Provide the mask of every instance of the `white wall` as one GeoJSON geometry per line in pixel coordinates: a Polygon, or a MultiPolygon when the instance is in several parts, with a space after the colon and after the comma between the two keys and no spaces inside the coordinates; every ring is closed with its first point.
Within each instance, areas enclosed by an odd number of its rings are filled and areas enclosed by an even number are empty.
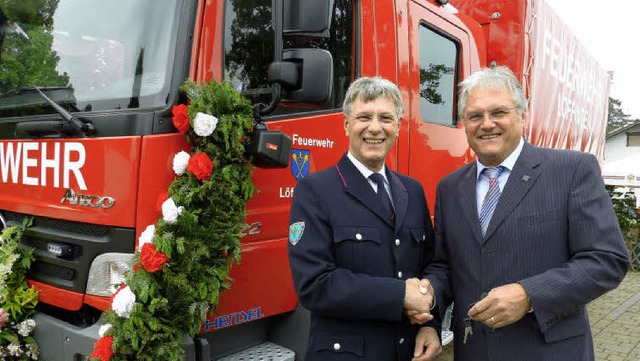
{"type": "Polygon", "coordinates": [[[606,139],[605,144],[603,171],[603,178],[606,184],[621,185],[628,186],[633,189],[637,200],[637,206],[640,207],[640,147],[627,147],[627,132],[636,132],[640,131],[640,125],[637,125],[625,131],[612,136],[606,139]]]}

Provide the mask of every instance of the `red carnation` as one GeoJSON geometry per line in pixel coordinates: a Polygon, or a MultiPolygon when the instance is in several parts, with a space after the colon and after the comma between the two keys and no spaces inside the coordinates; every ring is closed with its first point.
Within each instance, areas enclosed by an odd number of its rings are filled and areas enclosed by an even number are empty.
{"type": "Polygon", "coordinates": [[[135,263],[133,266],[134,271],[136,271],[136,272],[140,270],[140,265],[139,263],[135,263]]]}
{"type": "Polygon", "coordinates": [[[162,191],[158,196],[156,206],[156,210],[158,214],[162,214],[162,205],[169,197],[168,191],[162,191]]]}
{"type": "Polygon", "coordinates": [[[113,337],[111,336],[101,337],[95,344],[94,347],[94,352],[90,356],[90,358],[98,358],[102,361],[109,361],[114,354],[112,349],[113,341],[113,337]]]}
{"type": "Polygon", "coordinates": [[[151,243],[147,243],[143,245],[140,256],[140,261],[145,270],[150,273],[161,270],[163,265],[170,259],[162,252],[157,251],[155,245],[151,243]]]}
{"type": "Polygon", "coordinates": [[[183,134],[187,132],[190,128],[190,121],[189,116],[187,112],[187,106],[183,104],[180,104],[173,107],[172,110],[173,118],[172,118],[174,126],[179,132],[183,134]]]}
{"type": "Polygon", "coordinates": [[[187,170],[191,173],[195,175],[197,179],[204,182],[210,178],[213,168],[213,164],[211,160],[205,152],[200,152],[190,157],[187,167],[187,170]]]}

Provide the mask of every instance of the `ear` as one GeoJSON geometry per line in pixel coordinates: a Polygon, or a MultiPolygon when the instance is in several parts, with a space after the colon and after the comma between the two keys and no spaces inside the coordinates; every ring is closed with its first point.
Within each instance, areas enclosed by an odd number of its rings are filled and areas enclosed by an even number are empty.
{"type": "Polygon", "coordinates": [[[527,109],[525,109],[522,114],[522,116],[520,120],[522,124],[523,132],[524,134],[524,131],[526,123],[527,116],[528,114],[527,109]]]}
{"type": "Polygon", "coordinates": [[[345,115],[344,119],[344,123],[345,135],[349,136],[349,120],[347,116],[345,115]]]}

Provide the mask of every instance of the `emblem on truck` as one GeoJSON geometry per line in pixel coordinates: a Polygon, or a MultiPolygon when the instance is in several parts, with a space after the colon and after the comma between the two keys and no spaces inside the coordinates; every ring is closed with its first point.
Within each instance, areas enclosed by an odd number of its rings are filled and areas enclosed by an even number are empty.
{"type": "Polygon", "coordinates": [[[298,181],[308,175],[309,171],[310,150],[292,149],[291,154],[291,171],[294,177],[298,181]]]}
{"type": "Polygon", "coordinates": [[[67,189],[63,195],[60,203],[63,204],[68,201],[70,205],[77,206],[96,208],[100,208],[107,209],[113,207],[115,200],[114,198],[107,196],[103,196],[82,194],[76,193],[71,189],[67,189]]]}

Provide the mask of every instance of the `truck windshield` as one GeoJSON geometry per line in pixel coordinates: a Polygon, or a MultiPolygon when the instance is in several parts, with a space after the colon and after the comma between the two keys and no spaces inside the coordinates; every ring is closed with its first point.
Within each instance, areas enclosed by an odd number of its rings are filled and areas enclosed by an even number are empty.
{"type": "Polygon", "coordinates": [[[24,89],[37,86],[45,89],[55,87],[66,90],[63,99],[54,99],[72,111],[99,111],[164,106],[167,98],[180,9],[179,0],[165,0],[160,7],[155,0],[62,0],[45,2],[33,0],[10,0],[0,2],[1,29],[0,34],[0,117],[35,115],[55,112],[38,95],[24,89]]]}

